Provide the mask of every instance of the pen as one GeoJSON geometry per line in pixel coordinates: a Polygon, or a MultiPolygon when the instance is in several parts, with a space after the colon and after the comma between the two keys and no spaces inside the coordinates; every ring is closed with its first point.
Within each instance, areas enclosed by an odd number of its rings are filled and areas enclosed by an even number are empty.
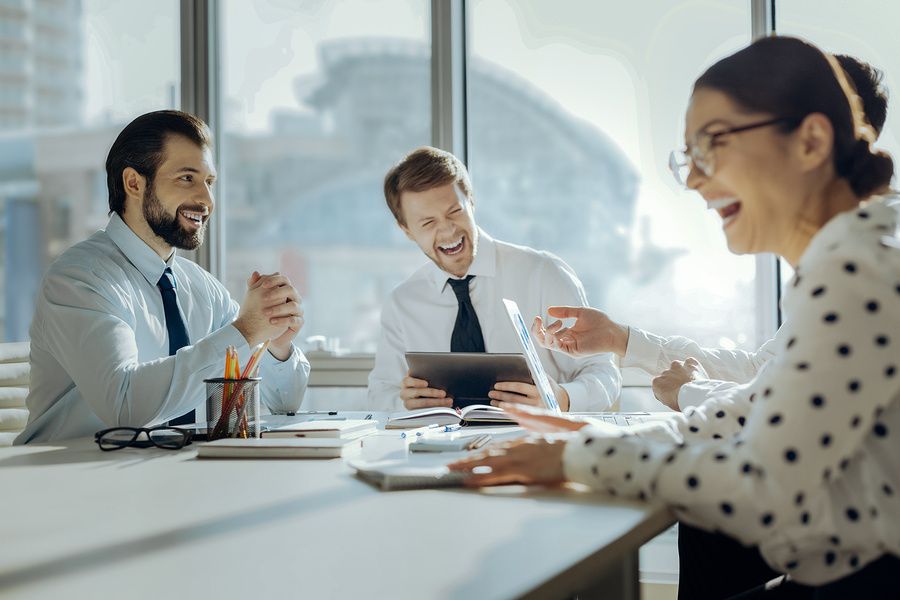
{"type": "Polygon", "coordinates": [[[287,416],[310,415],[321,414],[334,416],[338,415],[338,411],[300,411],[298,412],[287,412],[286,414],[287,416]]]}
{"type": "Polygon", "coordinates": [[[473,438],[465,448],[467,450],[472,450],[480,448],[492,439],[489,434],[482,434],[473,438]]]}
{"type": "Polygon", "coordinates": [[[401,432],[400,439],[404,439],[408,437],[412,437],[413,432],[417,438],[424,435],[431,430],[434,430],[439,428],[443,430],[444,425],[436,424],[426,426],[401,432]]]}

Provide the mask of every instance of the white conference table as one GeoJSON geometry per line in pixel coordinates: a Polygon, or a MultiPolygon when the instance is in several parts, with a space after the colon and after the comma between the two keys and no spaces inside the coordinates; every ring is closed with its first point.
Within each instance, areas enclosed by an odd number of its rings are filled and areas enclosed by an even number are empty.
{"type": "MultiPolygon", "coordinates": [[[[301,598],[570,598],[639,598],[638,548],[674,522],[665,508],[618,502],[577,489],[543,490],[512,486],[483,490],[429,490],[382,493],[355,478],[343,460],[199,460],[193,445],[179,451],[134,448],[102,453],[89,438],[61,444],[9,448],[0,451],[0,597],[5,599],[122,597],[301,598]]],[[[405,443],[396,432],[380,432],[378,439],[366,438],[363,453],[405,453],[405,443]]],[[[411,461],[439,460],[410,453],[411,461]]]]}

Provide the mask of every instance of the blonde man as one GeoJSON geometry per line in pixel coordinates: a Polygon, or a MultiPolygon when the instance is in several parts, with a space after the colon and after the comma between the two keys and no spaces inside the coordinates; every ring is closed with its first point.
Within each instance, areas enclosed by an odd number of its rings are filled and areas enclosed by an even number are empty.
{"type": "MultiPolygon", "coordinates": [[[[425,146],[407,155],[386,174],[384,188],[386,203],[404,234],[431,260],[391,292],[383,308],[381,333],[374,368],[369,378],[368,398],[371,409],[395,410],[453,405],[453,399],[424,381],[410,376],[404,354],[409,351],[521,352],[521,348],[502,305],[503,297],[516,301],[524,314],[542,314],[546,306],[561,305],[588,306],[583,286],[570,267],[553,254],[492,239],[476,225],[472,187],[465,166],[451,153],[425,146]]],[[[541,348],[537,350],[550,378],[557,400],[564,410],[580,412],[607,410],[618,397],[622,380],[609,354],[577,359],[541,348]]],[[[500,381],[489,394],[492,402],[507,401],[538,405],[541,398],[535,385],[500,381]]]]}

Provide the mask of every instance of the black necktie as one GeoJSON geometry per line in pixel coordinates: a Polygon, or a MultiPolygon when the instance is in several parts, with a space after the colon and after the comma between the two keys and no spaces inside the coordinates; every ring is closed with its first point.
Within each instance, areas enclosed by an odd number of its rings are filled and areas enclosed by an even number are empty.
{"type": "Polygon", "coordinates": [[[469,281],[475,277],[471,275],[462,280],[452,279],[447,279],[457,298],[459,306],[457,316],[451,338],[451,352],[486,352],[482,332],[478,318],[471,301],[469,289],[469,281]]]}
{"type": "MultiPolygon", "coordinates": [[[[178,306],[175,279],[171,269],[167,267],[158,283],[164,306],[165,319],[169,342],[169,356],[173,355],[181,348],[190,344],[189,336],[178,306]]],[[[195,410],[169,421],[169,426],[195,423],[195,410]]]]}

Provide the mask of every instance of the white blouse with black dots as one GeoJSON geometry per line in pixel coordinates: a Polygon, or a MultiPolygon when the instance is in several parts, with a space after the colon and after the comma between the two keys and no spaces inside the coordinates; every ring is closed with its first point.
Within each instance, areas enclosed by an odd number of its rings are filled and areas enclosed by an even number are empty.
{"type": "Polygon", "coordinates": [[[672,506],[680,520],[706,529],[721,531],[748,545],[756,545],[772,567],[806,584],[822,584],[849,574],[887,552],[900,557],[900,231],[900,202],[891,196],[872,200],[856,210],[836,216],[817,233],[799,263],[796,277],[784,296],[783,307],[788,316],[778,351],[753,380],[673,417],[670,422],[642,425],[625,432],[596,424],[584,428],[568,441],[564,455],[566,477],[618,496],[662,501],[672,506]]]}

